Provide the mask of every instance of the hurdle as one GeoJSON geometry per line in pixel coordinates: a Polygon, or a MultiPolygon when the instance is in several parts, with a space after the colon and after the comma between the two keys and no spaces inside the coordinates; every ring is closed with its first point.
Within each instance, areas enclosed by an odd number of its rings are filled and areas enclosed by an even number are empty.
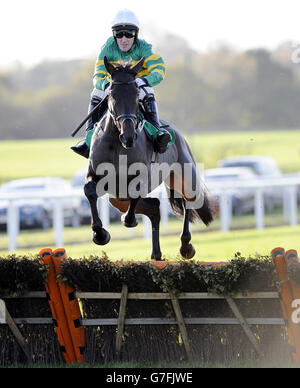
{"type": "MultiPolygon", "coordinates": [[[[0,324],[7,324],[25,355],[28,362],[32,361],[28,345],[16,325],[23,324],[53,324],[58,339],[63,357],[66,363],[81,363],[85,361],[84,352],[86,344],[86,329],[90,327],[103,327],[110,326],[115,327],[115,353],[117,359],[121,359],[124,342],[125,327],[141,325],[177,325],[186,354],[186,358],[190,361],[194,360],[191,348],[191,341],[188,334],[188,325],[239,325],[259,358],[263,358],[264,354],[259,342],[251,329],[251,325],[268,325],[285,327],[294,362],[300,362],[300,308],[300,287],[293,280],[288,278],[288,266],[292,263],[300,263],[296,251],[292,249],[286,251],[282,248],[274,248],[270,254],[277,273],[278,281],[278,290],[274,292],[251,292],[246,295],[240,293],[233,295],[224,295],[201,292],[188,292],[175,295],[172,291],[151,293],[147,292],[130,292],[127,285],[123,284],[121,292],[80,292],[62,282],[60,275],[60,265],[67,258],[66,251],[62,248],[53,251],[48,247],[39,252],[40,259],[48,266],[48,278],[45,291],[32,292],[17,297],[20,298],[47,298],[51,311],[52,317],[38,318],[12,318],[7,310],[4,298],[0,300],[0,324]],[[181,305],[184,300],[204,301],[223,300],[229,306],[232,317],[185,317],[181,305]],[[126,317],[127,305],[130,300],[142,301],[153,300],[170,301],[174,312],[174,317],[126,317]],[[275,317],[245,317],[238,307],[237,301],[245,299],[254,300],[277,300],[281,307],[282,315],[275,317]],[[119,308],[118,317],[106,318],[101,317],[95,318],[83,317],[80,307],[80,301],[89,300],[111,300],[119,300],[119,308]]],[[[218,262],[214,263],[204,262],[200,265],[218,266],[228,264],[225,262],[218,262]]],[[[166,262],[158,262],[153,264],[159,269],[164,269],[166,262]]],[[[15,297],[6,297],[10,300],[15,297]]]]}

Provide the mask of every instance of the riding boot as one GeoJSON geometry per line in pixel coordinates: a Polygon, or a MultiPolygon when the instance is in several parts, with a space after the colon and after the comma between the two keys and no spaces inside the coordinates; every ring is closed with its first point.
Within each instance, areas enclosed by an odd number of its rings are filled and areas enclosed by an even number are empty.
{"type": "Polygon", "coordinates": [[[165,129],[160,127],[158,115],[157,105],[155,100],[152,96],[149,98],[145,98],[143,102],[144,107],[147,120],[155,127],[158,131],[154,144],[154,149],[159,153],[164,153],[167,149],[168,144],[171,140],[171,136],[169,132],[165,129]]]}
{"type": "MultiPolygon", "coordinates": [[[[90,149],[88,145],[85,140],[82,144],[69,147],[74,151],[74,152],[86,158],[89,158],[89,153],[90,149]]],[[[87,122],[86,127],[86,133],[88,133],[88,131],[93,130],[94,126],[97,122],[99,118],[98,117],[97,113],[91,116],[87,122]]],[[[97,96],[93,96],[90,102],[88,110],[88,115],[101,101],[101,99],[97,96]]]]}

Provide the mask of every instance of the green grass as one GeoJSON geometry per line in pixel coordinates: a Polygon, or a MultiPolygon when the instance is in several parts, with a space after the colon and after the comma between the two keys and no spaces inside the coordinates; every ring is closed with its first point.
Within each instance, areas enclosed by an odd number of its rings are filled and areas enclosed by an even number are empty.
{"type": "Polygon", "coordinates": [[[77,155],[68,148],[76,142],[71,138],[69,139],[26,140],[18,141],[4,141],[0,142],[0,153],[2,162],[0,165],[0,184],[9,180],[23,178],[39,176],[59,176],[64,178],[70,180],[76,171],[78,169],[87,165],[86,159],[77,155]]]}
{"type": "MultiPolygon", "coordinates": [[[[296,130],[283,130],[281,131],[257,131],[235,132],[226,132],[186,136],[197,162],[204,163],[205,168],[212,168],[216,167],[219,160],[224,157],[229,156],[246,154],[259,155],[268,155],[274,157],[283,172],[289,172],[300,171],[300,155],[299,151],[300,143],[300,131],[296,130]]],[[[0,153],[2,162],[0,165],[0,184],[8,180],[36,176],[60,176],[70,180],[76,171],[87,164],[85,159],[73,153],[69,147],[77,141],[70,137],[66,139],[7,141],[0,142],[0,153]]]]}
{"type": "MultiPolygon", "coordinates": [[[[289,226],[282,226],[280,227],[270,227],[263,230],[250,229],[242,230],[235,230],[228,233],[223,233],[220,231],[205,232],[203,227],[202,231],[192,232],[192,242],[197,251],[195,259],[202,261],[225,261],[233,258],[236,252],[241,252],[245,257],[256,255],[268,255],[273,248],[277,246],[282,246],[286,249],[300,249],[299,244],[300,226],[291,227],[289,226]]],[[[119,240],[118,228],[111,230],[112,240],[107,246],[97,246],[91,240],[91,231],[89,227],[82,227],[77,230],[76,234],[81,233],[89,242],[80,242],[79,237],[76,243],[65,242],[64,247],[66,249],[68,256],[75,258],[86,257],[93,255],[100,256],[104,250],[111,260],[149,260],[151,252],[151,240],[146,240],[142,238],[133,238],[129,240],[119,240]]],[[[51,232],[32,232],[31,241],[38,245],[33,248],[28,248],[18,249],[15,253],[19,255],[33,255],[38,253],[40,249],[47,247],[55,248],[54,240],[51,232]]],[[[160,240],[162,253],[167,259],[174,260],[179,259],[180,231],[176,235],[172,236],[162,235],[160,240]]],[[[71,230],[67,229],[65,234],[65,238],[70,238],[71,230]],[[69,237],[66,233],[70,233],[69,237]]],[[[3,250],[0,255],[4,257],[10,252],[3,250]]]]}
{"type": "MultiPolygon", "coordinates": [[[[200,225],[192,225],[192,242],[197,251],[195,259],[203,261],[226,261],[233,258],[236,252],[241,252],[242,256],[268,255],[275,246],[283,246],[286,250],[292,248],[300,250],[299,242],[300,226],[273,226],[284,222],[281,213],[277,212],[265,218],[266,225],[272,226],[260,231],[254,229],[255,219],[253,215],[234,218],[232,228],[246,228],[225,233],[219,232],[220,224],[218,219],[207,229],[200,225]]],[[[219,160],[225,157],[244,154],[273,156],[284,173],[300,171],[300,131],[283,130],[281,131],[257,131],[217,133],[186,136],[197,162],[202,162],[205,168],[215,168],[219,160]]],[[[75,142],[73,138],[53,140],[4,141],[0,142],[0,153],[2,162],[0,166],[0,184],[9,180],[37,176],[60,176],[70,181],[76,170],[88,164],[86,160],[74,154],[69,148],[75,142]]],[[[149,260],[151,251],[151,240],[143,239],[143,228],[141,224],[135,230],[129,230],[118,224],[112,224],[110,228],[112,239],[108,245],[101,247],[92,243],[90,226],[64,229],[64,246],[69,257],[78,258],[91,255],[101,255],[104,250],[111,260],[149,260]]],[[[108,364],[91,366],[86,364],[66,366],[55,366],[27,365],[31,368],[42,367],[79,367],[126,368],[149,367],[166,368],[186,367],[202,368],[206,367],[225,368],[290,368],[299,366],[288,362],[281,364],[253,361],[238,361],[227,364],[218,364],[204,365],[199,363],[159,364],[148,365],[133,363],[108,364]]],[[[45,231],[21,231],[18,242],[22,248],[13,253],[19,255],[35,255],[43,248],[48,247],[55,248],[53,229],[45,231]]],[[[179,259],[180,234],[183,223],[179,220],[171,220],[167,231],[161,230],[161,247],[164,257],[171,259],[179,259]],[[167,232],[175,235],[166,235],[167,232]]],[[[0,233],[0,256],[5,257],[9,252],[5,250],[9,241],[5,233],[0,233]]]]}
{"type": "MultiPolygon", "coordinates": [[[[205,168],[212,168],[217,166],[217,162],[223,157],[242,154],[269,155],[274,157],[284,172],[293,172],[300,171],[300,131],[294,130],[284,130],[280,131],[256,131],[215,133],[186,136],[198,163],[203,161],[205,168]]],[[[60,176],[70,180],[76,171],[88,163],[85,159],[73,153],[69,148],[75,142],[73,138],[68,139],[5,141],[0,142],[0,149],[1,159],[5,162],[0,164],[0,184],[8,180],[36,176],[60,176]]],[[[297,248],[297,235],[300,229],[291,227],[270,228],[260,231],[248,229],[256,227],[254,215],[242,217],[233,218],[232,228],[247,228],[247,230],[234,231],[224,234],[217,230],[210,233],[205,233],[206,229],[198,225],[192,227],[193,233],[193,243],[198,251],[196,257],[202,260],[223,260],[227,258],[232,258],[236,251],[241,251],[245,255],[258,253],[267,255],[274,246],[284,244],[288,248],[297,248]]],[[[112,237],[111,243],[103,247],[96,246],[91,241],[91,230],[88,225],[77,229],[65,228],[64,233],[65,246],[69,254],[75,257],[100,254],[103,249],[112,259],[138,259],[143,260],[149,258],[151,250],[151,241],[132,237],[143,236],[143,229],[141,224],[135,230],[128,230],[119,224],[111,226],[110,230],[112,237]],[[119,241],[120,238],[131,239],[130,241],[119,241]]],[[[47,231],[22,231],[19,237],[19,246],[24,247],[16,253],[37,253],[39,249],[48,246],[54,247],[54,241],[53,230],[47,231]],[[26,248],[33,245],[35,248],[26,248]]],[[[162,228],[161,246],[164,255],[174,259],[178,256],[178,252],[182,222],[178,220],[169,223],[167,232],[177,234],[173,236],[165,236],[162,228]]],[[[282,224],[284,221],[280,212],[266,217],[266,225],[282,224]]],[[[8,241],[6,234],[0,232],[0,255],[5,254],[8,241]]],[[[208,230],[220,229],[220,224],[217,219],[208,230]]]]}
{"type": "MultiPolygon", "coordinates": [[[[52,228],[45,231],[39,230],[21,230],[18,241],[20,246],[26,247],[38,244],[53,243],[54,241],[54,234],[52,228]]],[[[109,230],[112,235],[113,239],[129,239],[135,237],[143,237],[144,233],[144,228],[142,220],[138,219],[138,225],[136,228],[132,229],[125,228],[120,222],[111,223],[109,230]]],[[[79,243],[90,241],[91,235],[91,229],[89,225],[85,225],[78,228],[64,227],[64,241],[70,244],[74,242],[79,243]]],[[[255,228],[255,217],[252,213],[248,215],[234,216],[232,219],[231,229],[251,229],[255,228]]],[[[160,231],[160,235],[169,234],[174,234],[179,235],[183,227],[182,220],[171,216],[167,225],[161,224],[160,231]]],[[[265,226],[274,226],[283,225],[287,222],[283,219],[282,209],[277,209],[270,214],[266,213],[265,216],[265,226]]],[[[209,228],[205,228],[202,223],[194,224],[189,225],[193,233],[201,232],[219,230],[221,226],[219,217],[217,217],[209,228]]],[[[8,236],[3,231],[0,235],[0,250],[3,250],[8,244],[8,236]]],[[[300,208],[298,211],[298,219],[300,224],[300,208]]]]}
{"type": "Polygon", "coordinates": [[[213,168],[217,166],[217,161],[225,157],[240,155],[261,155],[272,156],[277,162],[279,166],[284,173],[300,171],[300,130],[283,130],[281,131],[256,131],[234,132],[224,132],[200,135],[188,136],[186,137],[198,162],[203,162],[206,168],[213,168]]]}

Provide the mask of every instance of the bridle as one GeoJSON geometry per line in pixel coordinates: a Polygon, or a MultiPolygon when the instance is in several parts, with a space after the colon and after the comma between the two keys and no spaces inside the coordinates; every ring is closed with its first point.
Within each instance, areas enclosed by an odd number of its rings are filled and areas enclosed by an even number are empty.
{"type": "MultiPolygon", "coordinates": [[[[123,114],[116,117],[114,113],[109,109],[108,111],[112,118],[115,124],[119,131],[120,133],[121,131],[121,127],[125,120],[131,120],[136,131],[139,125],[139,120],[136,114],[123,114]]],[[[130,81],[125,82],[119,81],[112,81],[111,83],[111,87],[115,85],[128,85],[132,84],[136,82],[135,79],[130,81]]]]}

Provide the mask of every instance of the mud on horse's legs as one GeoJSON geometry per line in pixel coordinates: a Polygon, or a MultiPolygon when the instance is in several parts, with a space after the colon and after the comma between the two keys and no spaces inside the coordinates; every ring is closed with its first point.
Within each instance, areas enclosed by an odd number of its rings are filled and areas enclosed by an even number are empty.
{"type": "Polygon", "coordinates": [[[84,188],[84,192],[89,202],[91,210],[92,219],[91,224],[93,232],[93,240],[95,244],[99,245],[103,245],[107,244],[110,240],[110,236],[109,232],[104,229],[102,225],[101,219],[99,218],[97,206],[97,198],[98,198],[96,190],[96,182],[91,179],[85,184],[84,188]]]}

